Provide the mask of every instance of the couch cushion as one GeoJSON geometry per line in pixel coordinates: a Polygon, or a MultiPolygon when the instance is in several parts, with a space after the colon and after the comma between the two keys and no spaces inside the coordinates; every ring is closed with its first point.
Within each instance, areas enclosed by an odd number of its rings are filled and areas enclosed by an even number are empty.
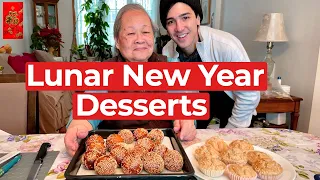
{"type": "Polygon", "coordinates": [[[13,69],[16,73],[25,73],[25,66],[26,62],[35,62],[37,61],[33,59],[29,56],[9,56],[8,59],[8,63],[13,69]]]}
{"type": "Polygon", "coordinates": [[[6,61],[7,63],[8,61],[8,57],[11,56],[12,56],[12,54],[2,53],[0,53],[0,58],[6,61]]]}
{"type": "Polygon", "coordinates": [[[39,62],[57,62],[54,60],[54,56],[50,54],[47,52],[39,50],[35,50],[34,52],[36,57],[39,62]]]}
{"type": "Polygon", "coordinates": [[[3,66],[4,67],[3,72],[3,74],[16,74],[14,70],[12,68],[8,63],[8,56],[10,55],[4,54],[0,54],[0,66],[3,66]]]}

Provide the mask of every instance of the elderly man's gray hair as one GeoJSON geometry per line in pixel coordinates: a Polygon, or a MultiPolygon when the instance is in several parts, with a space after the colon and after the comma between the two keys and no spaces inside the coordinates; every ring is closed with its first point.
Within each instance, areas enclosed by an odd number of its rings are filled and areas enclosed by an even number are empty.
{"type": "Polygon", "coordinates": [[[154,34],[158,31],[158,27],[153,23],[150,17],[144,8],[139,4],[128,4],[124,6],[119,10],[119,11],[115,20],[114,27],[114,38],[118,38],[119,37],[119,33],[121,28],[121,21],[123,14],[127,12],[128,11],[132,10],[136,10],[140,11],[145,12],[148,16],[152,25],[152,27],[154,34]]]}

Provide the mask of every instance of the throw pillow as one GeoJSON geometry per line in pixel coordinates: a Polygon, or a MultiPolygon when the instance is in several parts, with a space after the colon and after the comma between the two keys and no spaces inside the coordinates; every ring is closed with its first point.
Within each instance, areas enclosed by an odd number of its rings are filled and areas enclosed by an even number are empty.
{"type": "Polygon", "coordinates": [[[39,50],[35,50],[34,52],[36,57],[39,62],[57,62],[54,60],[54,56],[50,54],[47,52],[39,50]]]}
{"type": "Polygon", "coordinates": [[[25,66],[26,62],[36,62],[35,60],[28,56],[9,56],[8,59],[8,63],[16,73],[25,73],[25,66]]]}
{"type": "Polygon", "coordinates": [[[35,61],[33,62],[37,62],[37,57],[36,59],[35,53],[23,53],[24,56],[27,56],[33,59],[35,61]]]}

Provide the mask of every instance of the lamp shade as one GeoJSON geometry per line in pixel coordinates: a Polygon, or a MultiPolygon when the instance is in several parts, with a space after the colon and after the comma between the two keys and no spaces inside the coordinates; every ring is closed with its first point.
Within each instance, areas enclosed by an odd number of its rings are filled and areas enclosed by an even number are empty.
{"type": "Polygon", "coordinates": [[[262,23],[258,32],[257,33],[255,41],[264,42],[283,42],[288,41],[288,39],[285,30],[283,14],[281,13],[268,13],[270,14],[265,14],[263,18],[262,23]]]}

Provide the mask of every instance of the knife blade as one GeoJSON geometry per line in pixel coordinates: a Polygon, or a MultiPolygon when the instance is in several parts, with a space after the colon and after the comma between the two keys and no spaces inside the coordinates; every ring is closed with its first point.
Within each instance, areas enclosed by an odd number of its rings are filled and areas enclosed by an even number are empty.
{"type": "Polygon", "coordinates": [[[28,176],[27,180],[35,180],[43,163],[43,160],[47,154],[47,149],[52,146],[51,145],[50,143],[43,143],[40,148],[33,164],[28,176]]]}

